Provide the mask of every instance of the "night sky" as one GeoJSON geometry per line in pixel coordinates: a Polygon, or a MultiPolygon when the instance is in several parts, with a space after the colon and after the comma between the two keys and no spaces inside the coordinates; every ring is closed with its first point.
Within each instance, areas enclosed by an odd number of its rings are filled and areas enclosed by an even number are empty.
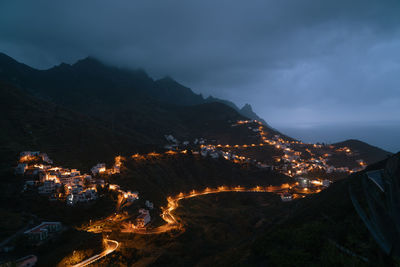
{"type": "Polygon", "coordinates": [[[155,1],[151,0],[137,1],[0,1],[0,51],[22,62],[34,67],[44,69],[63,62],[72,63],[89,55],[118,66],[145,69],[154,79],[168,75],[205,96],[211,95],[231,100],[240,106],[249,102],[258,114],[274,127],[290,127],[319,124],[388,122],[400,124],[400,1],[350,1],[346,0],[326,1],[215,1],[155,1]]]}

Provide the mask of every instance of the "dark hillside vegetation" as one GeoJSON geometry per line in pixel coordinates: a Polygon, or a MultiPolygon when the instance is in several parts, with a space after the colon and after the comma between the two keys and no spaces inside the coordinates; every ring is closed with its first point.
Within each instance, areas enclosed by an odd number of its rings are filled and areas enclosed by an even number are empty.
{"type": "Polygon", "coordinates": [[[347,147],[351,149],[352,151],[356,151],[359,157],[363,159],[368,164],[376,163],[376,162],[380,161],[389,157],[392,153],[358,140],[351,139],[345,141],[333,144],[334,145],[338,147],[347,147]]]}
{"type": "Polygon", "coordinates": [[[27,150],[46,152],[56,162],[79,168],[88,167],[99,161],[110,160],[118,153],[131,151],[137,147],[153,141],[138,133],[124,133],[120,131],[112,131],[108,123],[62,108],[57,105],[37,99],[16,88],[0,82],[0,92],[2,96],[0,103],[0,125],[3,130],[0,132],[1,138],[0,152],[2,156],[1,169],[7,170],[14,166],[20,152],[27,150]]]}
{"type": "Polygon", "coordinates": [[[222,159],[203,158],[198,155],[179,155],[152,157],[144,159],[130,159],[124,162],[124,167],[120,175],[116,175],[110,178],[110,183],[115,183],[124,188],[141,192],[141,198],[147,199],[151,199],[158,204],[165,205],[167,196],[176,195],[182,192],[189,192],[192,190],[203,190],[207,187],[217,187],[222,185],[229,186],[247,186],[251,187],[259,185],[267,186],[270,185],[278,185],[292,181],[289,177],[270,171],[266,171],[250,165],[242,165],[234,164],[229,161],[222,159]]]}
{"type": "MultiPolygon", "coordinates": [[[[298,202],[291,210],[286,219],[280,224],[264,230],[256,239],[249,248],[249,256],[244,259],[243,263],[254,265],[307,266],[311,265],[324,266],[394,266],[396,263],[382,252],[353,207],[349,194],[349,184],[357,192],[361,192],[361,184],[362,174],[366,171],[384,168],[385,161],[369,166],[365,171],[354,174],[345,179],[335,183],[329,188],[316,195],[311,196],[298,202]]],[[[400,158],[400,153],[395,156],[400,158]]]]}
{"type": "MultiPolygon", "coordinates": [[[[224,255],[228,252],[233,252],[234,256],[243,255],[240,246],[256,233],[260,224],[268,224],[279,218],[282,212],[282,203],[279,196],[269,193],[220,193],[222,194],[201,196],[194,199],[180,201],[181,207],[174,213],[182,219],[186,229],[183,233],[177,234],[168,233],[160,235],[127,235],[121,234],[115,237],[122,241],[122,248],[113,255],[104,260],[104,264],[115,264],[145,266],[228,266],[223,264],[230,260],[224,255]],[[224,261],[217,265],[219,258],[224,261]],[[271,216],[264,216],[267,211],[271,216]]],[[[230,253],[227,257],[233,257],[230,253]]]]}
{"type": "MultiPolygon", "coordinates": [[[[224,193],[216,195],[207,195],[192,199],[183,200],[176,213],[182,220],[187,228],[185,232],[172,238],[168,234],[153,236],[118,236],[124,244],[120,251],[105,260],[106,263],[143,264],[151,266],[193,265],[206,266],[396,266],[394,261],[382,253],[355,211],[348,194],[349,185],[360,188],[362,171],[337,182],[321,193],[287,203],[281,202],[277,195],[256,193],[224,193]]],[[[386,163],[381,162],[367,167],[366,171],[382,168],[386,163]]]]}
{"type": "Polygon", "coordinates": [[[138,115],[131,111],[124,111],[116,112],[108,117],[99,119],[95,117],[66,109],[50,102],[38,99],[11,85],[0,82],[1,103],[0,124],[2,128],[1,134],[1,169],[6,170],[13,166],[19,153],[26,150],[38,150],[48,153],[54,161],[70,167],[87,169],[100,161],[111,162],[115,156],[120,154],[129,155],[139,152],[147,152],[163,146],[166,142],[163,135],[172,133],[178,137],[193,140],[197,137],[209,136],[226,141],[230,138],[240,138],[249,140],[248,136],[237,137],[236,133],[232,131],[230,121],[235,121],[243,118],[235,111],[225,105],[213,103],[189,107],[183,113],[181,107],[171,107],[167,110],[154,109],[151,116],[147,113],[138,115]]]}

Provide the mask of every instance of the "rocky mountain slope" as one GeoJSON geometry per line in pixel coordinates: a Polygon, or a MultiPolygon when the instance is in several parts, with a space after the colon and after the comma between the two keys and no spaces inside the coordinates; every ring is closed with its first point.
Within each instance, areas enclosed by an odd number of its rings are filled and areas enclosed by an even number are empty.
{"type": "Polygon", "coordinates": [[[148,106],[161,103],[186,106],[218,102],[229,106],[246,118],[261,120],[247,104],[241,110],[232,102],[211,97],[204,99],[202,95],[196,94],[191,90],[169,77],[158,80],[154,80],[142,70],[128,70],[105,65],[96,59],[90,57],[80,60],[74,64],[62,64],[46,70],[37,70],[18,62],[4,54],[0,54],[0,80],[6,81],[34,95],[78,110],[95,114],[106,110],[108,112],[118,108],[134,108],[135,112],[148,106]]]}

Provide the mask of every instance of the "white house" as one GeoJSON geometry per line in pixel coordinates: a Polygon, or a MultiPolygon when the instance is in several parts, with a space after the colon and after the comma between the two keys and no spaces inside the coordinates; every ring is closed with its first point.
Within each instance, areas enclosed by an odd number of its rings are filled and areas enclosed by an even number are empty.
{"type": "Polygon", "coordinates": [[[141,209],[139,210],[140,214],[136,219],[136,227],[140,228],[144,228],[151,220],[151,218],[148,210],[144,209],[141,209]]]}
{"type": "Polygon", "coordinates": [[[282,201],[287,202],[293,200],[293,195],[287,192],[284,193],[280,195],[282,201]]]}
{"type": "Polygon", "coordinates": [[[307,188],[311,186],[311,181],[307,178],[302,177],[298,177],[297,179],[300,187],[305,188],[307,188]]]}
{"type": "Polygon", "coordinates": [[[133,192],[129,191],[125,192],[122,191],[124,198],[128,200],[126,201],[132,202],[138,199],[139,199],[139,193],[137,191],[133,192]]]}
{"type": "Polygon", "coordinates": [[[68,195],[66,199],[67,205],[74,205],[79,202],[87,202],[92,201],[97,199],[97,191],[94,189],[87,189],[87,190],[79,192],[80,193],[72,193],[68,195]]]}
{"type": "Polygon", "coordinates": [[[78,199],[73,195],[75,194],[69,194],[66,199],[66,201],[67,205],[71,205],[71,206],[75,204],[76,203],[78,199]]]}
{"type": "Polygon", "coordinates": [[[106,171],[106,167],[105,163],[98,163],[98,164],[91,168],[91,171],[93,175],[97,175],[106,171]]]}

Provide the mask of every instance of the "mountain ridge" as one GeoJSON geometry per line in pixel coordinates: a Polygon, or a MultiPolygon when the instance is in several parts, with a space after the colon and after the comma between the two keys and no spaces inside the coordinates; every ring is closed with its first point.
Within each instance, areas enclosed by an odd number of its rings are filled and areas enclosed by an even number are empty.
{"type": "MultiPolygon", "coordinates": [[[[178,138],[201,137],[204,133],[216,134],[215,139],[223,142],[231,131],[227,118],[232,122],[236,120],[255,119],[262,121],[253,111],[251,105],[247,104],[240,108],[230,101],[212,97],[203,98],[202,94],[195,94],[191,89],[180,84],[168,76],[158,80],[154,80],[142,69],[130,70],[109,66],[92,57],[85,58],[71,65],[63,63],[46,70],[37,70],[17,61],[6,55],[0,53],[0,79],[36,97],[70,110],[97,119],[110,125],[114,129],[130,134],[147,136],[159,145],[164,134],[172,134],[178,138]],[[210,129],[208,121],[213,121],[214,117],[221,119],[213,124],[214,129],[210,129]],[[220,125],[224,126],[216,132],[220,125]],[[211,103],[221,103],[215,106],[211,103]],[[226,132],[220,136],[222,130],[226,132]]],[[[273,134],[282,134],[270,127],[265,121],[264,123],[273,134]]],[[[370,149],[363,144],[360,148],[370,149]]],[[[378,153],[381,157],[385,151],[378,153]]]]}
{"type": "MultiPolygon", "coordinates": [[[[64,101],[62,104],[71,96],[71,92],[67,98],[58,99],[54,88],[60,87],[60,81],[64,84],[60,89],[79,90],[85,97],[90,98],[90,91],[94,88],[87,88],[89,83],[87,79],[99,80],[95,85],[100,93],[107,93],[104,87],[123,89],[124,93],[128,93],[142,101],[152,99],[161,102],[180,105],[194,105],[212,102],[220,102],[233,108],[242,115],[251,119],[257,119],[269,127],[267,123],[255,113],[245,105],[241,110],[232,101],[215,98],[211,96],[205,98],[200,94],[196,94],[189,88],[181,84],[169,76],[156,80],[152,79],[143,69],[127,69],[111,66],[104,63],[102,61],[90,56],[83,59],[79,60],[72,64],[61,63],[46,70],[39,70],[17,61],[3,53],[0,53],[0,79],[10,82],[17,86],[27,90],[36,96],[55,101],[64,101]],[[80,84],[76,84],[82,76],[86,76],[80,84]],[[7,71],[1,71],[3,69],[7,69],[7,71]]],[[[126,99],[124,96],[119,99],[126,99]]]]}

